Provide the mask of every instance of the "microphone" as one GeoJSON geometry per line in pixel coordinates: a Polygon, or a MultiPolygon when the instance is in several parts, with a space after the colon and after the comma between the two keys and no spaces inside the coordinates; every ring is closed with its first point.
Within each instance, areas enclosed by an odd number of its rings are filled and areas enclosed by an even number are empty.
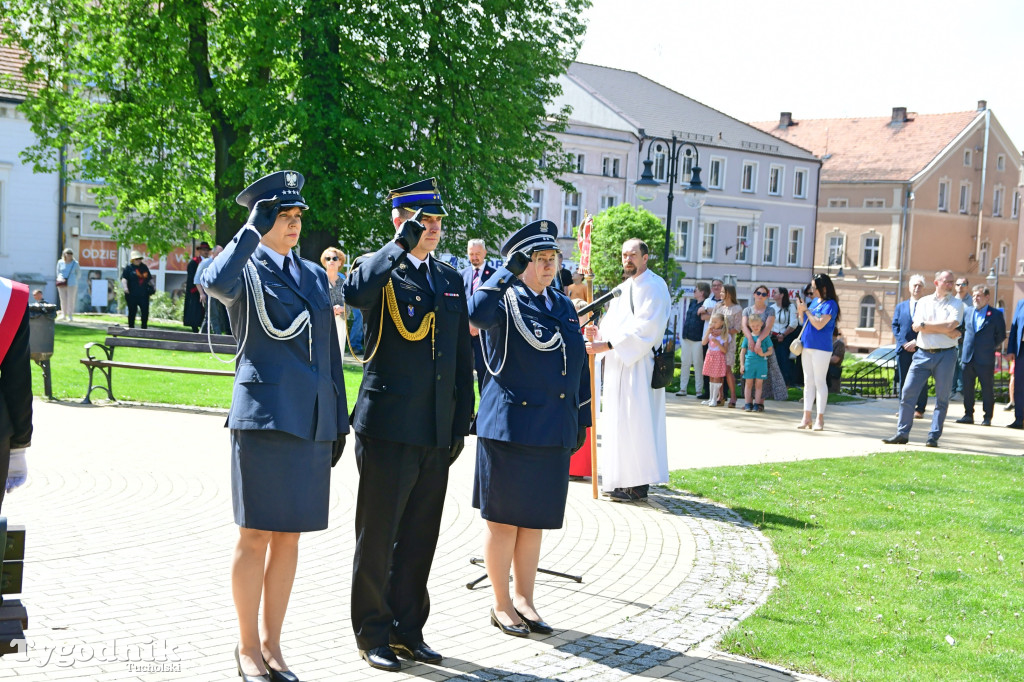
{"type": "Polygon", "coordinates": [[[589,313],[593,312],[602,306],[613,298],[619,297],[622,293],[621,288],[617,287],[607,293],[597,298],[591,303],[577,311],[578,317],[582,318],[589,313]]]}

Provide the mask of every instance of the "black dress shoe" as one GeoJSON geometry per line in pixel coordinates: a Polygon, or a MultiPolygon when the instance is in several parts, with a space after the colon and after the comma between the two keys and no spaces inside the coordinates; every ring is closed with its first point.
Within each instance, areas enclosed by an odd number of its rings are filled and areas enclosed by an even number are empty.
{"type": "Polygon", "coordinates": [[[882,442],[888,444],[907,444],[909,441],[908,437],[898,434],[896,434],[890,437],[882,439],[882,442]]]}
{"type": "Polygon", "coordinates": [[[630,502],[634,500],[625,489],[615,489],[607,494],[610,500],[617,502],[630,502]]]}
{"type": "Polygon", "coordinates": [[[386,671],[397,672],[401,671],[401,665],[395,653],[387,646],[381,646],[366,650],[360,650],[360,656],[373,668],[386,671]]]}
{"type": "Polygon", "coordinates": [[[525,623],[521,623],[508,626],[505,625],[500,622],[492,608],[490,612],[490,617],[491,623],[505,634],[518,637],[528,637],[530,632],[530,631],[525,623]]]}
{"type": "Polygon", "coordinates": [[[987,418],[981,422],[982,427],[983,426],[991,426],[991,420],[987,418]]]}
{"type": "Polygon", "coordinates": [[[526,625],[530,632],[545,635],[553,634],[554,630],[552,627],[545,622],[541,620],[534,621],[529,619],[516,609],[515,611],[526,625]]]}
{"type": "Polygon", "coordinates": [[[1014,422],[1005,426],[1008,428],[1015,429],[1024,429],[1024,424],[1023,424],[1019,422],[1014,422]]]}
{"type": "Polygon", "coordinates": [[[260,675],[249,675],[242,672],[240,661],[240,648],[237,644],[234,653],[238,675],[242,678],[243,682],[272,682],[271,677],[269,673],[260,675]]]}
{"type": "Polygon", "coordinates": [[[300,680],[292,671],[279,671],[272,668],[267,660],[264,658],[264,662],[269,672],[271,682],[300,682],[300,680]]]}
{"type": "Polygon", "coordinates": [[[404,658],[424,663],[437,663],[441,661],[443,657],[440,653],[432,649],[423,642],[411,646],[400,643],[393,643],[389,646],[393,652],[404,658]]]}
{"type": "Polygon", "coordinates": [[[956,423],[965,424],[973,424],[974,422],[973,417],[966,415],[955,421],[956,423]]]}
{"type": "Polygon", "coordinates": [[[938,446],[938,440],[934,438],[928,438],[926,441],[925,445],[928,447],[935,448],[938,446]]]}

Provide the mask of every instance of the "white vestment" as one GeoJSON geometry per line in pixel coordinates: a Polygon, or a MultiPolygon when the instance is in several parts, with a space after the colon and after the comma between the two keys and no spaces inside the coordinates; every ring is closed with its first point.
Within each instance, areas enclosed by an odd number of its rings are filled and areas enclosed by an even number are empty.
{"type": "Polygon", "coordinates": [[[601,481],[605,491],[668,481],[665,390],[650,388],[654,362],[652,350],[661,346],[669,315],[670,297],[665,281],[649,269],[640,275],[621,284],[622,295],[612,300],[608,311],[599,326],[600,339],[611,343],[613,349],[602,355],[604,366],[601,409],[599,419],[601,481]]]}

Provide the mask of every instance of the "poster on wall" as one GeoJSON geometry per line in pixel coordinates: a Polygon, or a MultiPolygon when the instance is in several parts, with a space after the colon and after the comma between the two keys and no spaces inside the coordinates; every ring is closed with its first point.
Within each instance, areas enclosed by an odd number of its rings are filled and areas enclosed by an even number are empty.
{"type": "Polygon", "coordinates": [[[117,246],[116,241],[100,239],[84,239],[79,240],[79,263],[82,268],[116,268],[118,263],[117,254],[117,246]]]}

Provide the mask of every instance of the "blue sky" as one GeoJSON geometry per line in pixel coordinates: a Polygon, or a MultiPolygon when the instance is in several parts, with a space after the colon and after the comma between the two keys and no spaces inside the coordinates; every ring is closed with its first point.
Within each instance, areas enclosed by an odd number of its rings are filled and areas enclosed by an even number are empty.
{"type": "Polygon", "coordinates": [[[971,3],[937,0],[878,1],[788,0],[784,3],[746,0],[593,0],[593,7],[584,14],[589,24],[578,61],[634,71],[743,121],[777,120],[780,111],[792,111],[795,119],[891,115],[892,107],[905,106],[914,113],[938,113],[975,110],[978,101],[984,98],[1018,150],[1024,149],[1024,58],[1020,35],[1024,28],[1024,0],[977,0],[971,3]]]}

